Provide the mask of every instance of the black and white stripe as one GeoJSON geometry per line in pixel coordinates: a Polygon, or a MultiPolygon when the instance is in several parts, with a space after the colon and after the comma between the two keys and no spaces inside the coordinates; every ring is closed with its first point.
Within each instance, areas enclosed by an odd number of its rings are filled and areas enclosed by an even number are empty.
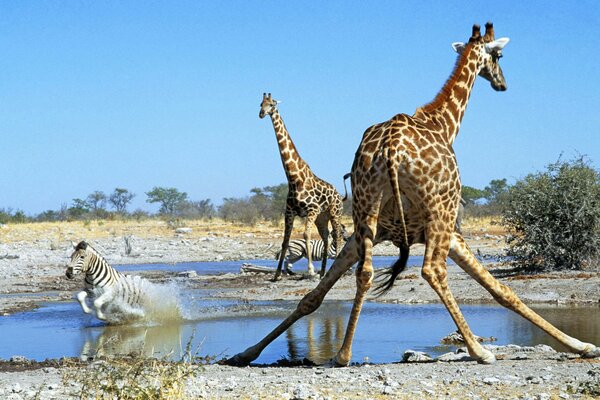
{"type": "Polygon", "coordinates": [[[94,298],[93,304],[96,314],[99,319],[107,319],[102,308],[106,303],[118,300],[123,304],[132,307],[139,306],[142,300],[143,291],[141,287],[141,278],[126,276],[115,270],[94,248],[84,241],[82,241],[75,246],[75,250],[72,254],[70,263],[67,267],[66,274],[67,278],[73,279],[77,273],[85,273],[85,289],[77,294],[77,299],[85,313],[93,313],[87,304],[86,300],[88,296],[94,298]]]}
{"type": "MultiPolygon", "coordinates": [[[[294,263],[303,258],[308,258],[307,255],[306,241],[302,239],[296,239],[289,242],[287,253],[284,260],[286,269],[290,269],[294,263]]],[[[321,261],[324,247],[324,242],[319,239],[310,240],[311,246],[311,257],[313,261],[321,261]]],[[[336,247],[334,241],[330,239],[327,254],[328,258],[331,259],[335,258],[336,254],[336,247]]],[[[281,251],[276,254],[276,259],[280,259],[281,251]]]]}

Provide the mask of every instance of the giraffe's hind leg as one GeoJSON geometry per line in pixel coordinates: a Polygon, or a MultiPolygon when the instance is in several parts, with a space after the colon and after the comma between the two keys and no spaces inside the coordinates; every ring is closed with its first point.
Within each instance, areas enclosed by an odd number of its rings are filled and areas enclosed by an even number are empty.
{"type": "Polygon", "coordinates": [[[451,247],[449,255],[459,266],[480,284],[502,305],[514,311],[539,327],[569,348],[585,357],[591,358],[600,356],[600,349],[591,343],[586,343],[567,335],[545,320],[523,303],[513,291],[508,287],[502,284],[495,278],[481,265],[467,246],[460,234],[455,232],[452,238],[451,247]]]}
{"type": "Polygon", "coordinates": [[[318,216],[316,212],[310,210],[306,218],[304,234],[304,238],[306,245],[308,264],[308,274],[314,277],[315,273],[314,268],[312,262],[311,235],[313,227],[318,216]]]}
{"type": "Polygon", "coordinates": [[[323,213],[318,216],[316,222],[317,229],[321,238],[323,242],[323,248],[321,256],[321,264],[320,277],[322,278],[325,274],[328,255],[329,243],[329,226],[328,228],[329,220],[327,214],[323,213]]]}

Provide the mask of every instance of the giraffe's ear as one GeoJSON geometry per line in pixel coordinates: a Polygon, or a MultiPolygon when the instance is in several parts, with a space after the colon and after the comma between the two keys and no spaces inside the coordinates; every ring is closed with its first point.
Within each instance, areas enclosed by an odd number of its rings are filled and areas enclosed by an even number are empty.
{"type": "Polygon", "coordinates": [[[282,102],[281,100],[274,100],[275,104],[278,104],[282,102]]]}
{"type": "Polygon", "coordinates": [[[499,51],[503,49],[509,41],[510,39],[505,37],[504,38],[500,38],[493,41],[485,45],[486,47],[486,51],[489,53],[493,51],[499,51]]]}
{"type": "Polygon", "coordinates": [[[466,46],[466,44],[462,42],[455,42],[453,43],[452,44],[452,48],[460,55],[466,46]]]}

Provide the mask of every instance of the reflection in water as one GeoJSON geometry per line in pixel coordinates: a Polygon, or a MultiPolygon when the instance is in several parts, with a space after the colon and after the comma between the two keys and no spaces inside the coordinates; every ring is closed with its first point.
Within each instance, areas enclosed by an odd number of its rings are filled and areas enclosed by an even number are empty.
{"type": "Polygon", "coordinates": [[[183,351],[181,344],[181,325],[177,324],[172,325],[152,326],[103,326],[99,328],[100,332],[98,334],[97,329],[87,331],[85,340],[80,353],[80,359],[84,359],[94,358],[100,356],[115,356],[130,355],[157,356],[173,353],[173,358],[177,358],[183,351]]]}
{"type": "MultiPolygon", "coordinates": [[[[582,341],[592,343],[598,345],[600,342],[600,309],[597,307],[565,307],[546,305],[531,307],[546,320],[568,335],[572,336],[582,341]]],[[[510,326],[512,328],[508,335],[509,339],[516,343],[520,342],[538,344],[545,344],[549,345],[558,351],[569,351],[566,347],[543,331],[532,324],[523,318],[517,317],[513,317],[510,326]]]]}
{"type": "Polygon", "coordinates": [[[305,326],[305,333],[302,325],[293,325],[286,331],[286,335],[288,347],[288,355],[291,360],[300,360],[306,357],[311,361],[318,364],[323,363],[332,358],[337,352],[343,341],[345,329],[345,316],[332,316],[326,315],[321,318],[308,317],[305,326]],[[305,340],[307,349],[302,349],[301,346],[305,340]]]}
{"type": "MultiPolygon", "coordinates": [[[[0,358],[9,358],[15,354],[38,360],[50,358],[141,353],[159,357],[172,353],[171,359],[179,359],[182,350],[191,341],[192,352],[198,350],[198,355],[231,356],[248,344],[257,342],[297,306],[295,301],[241,302],[211,299],[206,293],[188,292],[182,297],[187,300],[197,295],[188,305],[188,300],[181,305],[189,319],[165,321],[161,324],[153,323],[149,326],[107,326],[82,313],[76,302],[46,304],[36,310],[0,317],[0,358]]],[[[354,341],[352,362],[361,362],[367,357],[374,363],[394,362],[400,360],[404,351],[408,349],[424,351],[434,356],[454,350],[456,346],[440,345],[440,339],[457,328],[441,304],[408,305],[372,303],[367,302],[364,306],[354,341]]],[[[284,357],[298,360],[306,357],[321,364],[333,357],[341,345],[351,303],[344,301],[325,301],[316,312],[298,321],[283,335],[266,348],[257,363],[272,363],[284,357]]],[[[497,345],[514,344],[525,346],[548,344],[558,350],[563,350],[553,339],[525,319],[502,307],[494,305],[465,305],[461,308],[474,333],[481,336],[493,336],[498,338],[497,345]]],[[[566,333],[591,343],[600,344],[600,306],[579,307],[536,306],[534,310],[566,333]]]]}

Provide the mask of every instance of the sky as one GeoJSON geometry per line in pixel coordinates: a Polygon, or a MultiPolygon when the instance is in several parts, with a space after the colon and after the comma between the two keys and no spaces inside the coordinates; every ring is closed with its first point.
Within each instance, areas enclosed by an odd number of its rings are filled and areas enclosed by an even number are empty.
{"type": "Polygon", "coordinates": [[[600,69],[599,65],[600,3],[596,1],[559,2],[539,1],[246,1],[0,1],[0,207],[22,210],[29,215],[60,207],[97,190],[110,194],[118,186],[137,194],[130,208],[156,211],[157,205],[146,204],[146,193],[156,186],[173,187],[188,194],[190,200],[210,199],[217,205],[226,197],[246,197],[252,189],[286,182],[271,121],[257,118],[263,91],[282,101],[278,108],[299,151],[315,173],[343,191],[342,177],[350,168],[364,129],[400,113],[412,114],[416,108],[432,100],[452,71],[456,58],[450,43],[468,40],[473,23],[494,22],[496,37],[510,37],[501,62],[509,90],[496,93],[484,79],[477,79],[455,146],[463,184],[483,189],[493,179],[508,178],[509,184],[558,160],[586,155],[596,169],[600,166],[600,69]]]}

